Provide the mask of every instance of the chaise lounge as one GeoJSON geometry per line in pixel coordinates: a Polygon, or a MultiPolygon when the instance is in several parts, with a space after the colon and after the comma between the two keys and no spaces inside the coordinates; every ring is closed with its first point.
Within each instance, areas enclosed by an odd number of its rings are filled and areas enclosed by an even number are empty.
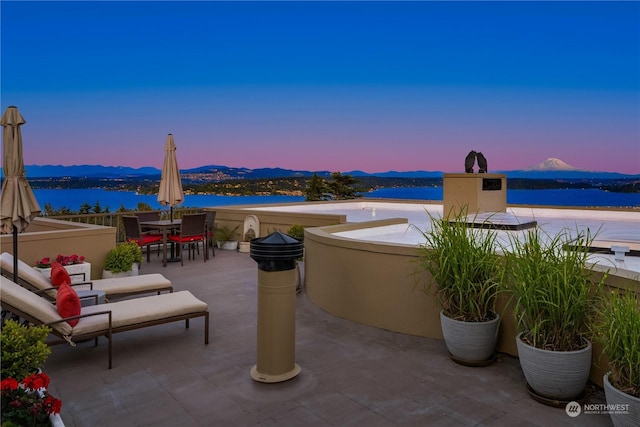
{"type": "MultiPolygon", "coordinates": [[[[71,285],[77,290],[94,290],[103,291],[107,300],[113,298],[155,292],[159,294],[162,292],[173,292],[172,283],[161,274],[155,273],[153,274],[145,274],[120,278],[104,279],[100,279],[71,285]]],[[[53,285],[51,280],[27,264],[18,259],[18,283],[26,288],[35,292],[49,290],[43,295],[52,300],[56,298],[56,291],[51,289],[53,285]]],[[[9,253],[5,252],[0,255],[0,268],[3,276],[13,280],[13,256],[9,253]]]]}
{"type": "Polygon", "coordinates": [[[187,291],[183,291],[150,296],[104,304],[82,307],[80,314],[76,316],[62,317],[55,305],[48,300],[4,277],[0,277],[0,306],[5,310],[36,325],[42,324],[50,327],[53,334],[61,339],[48,342],[49,346],[67,342],[75,346],[74,341],[81,341],[95,338],[95,346],[99,336],[105,336],[108,341],[108,367],[112,369],[112,335],[116,333],[184,320],[187,328],[189,328],[189,318],[204,317],[204,344],[209,344],[209,318],[208,305],[187,291]],[[71,326],[68,321],[79,320],[75,326],[71,326]]]}

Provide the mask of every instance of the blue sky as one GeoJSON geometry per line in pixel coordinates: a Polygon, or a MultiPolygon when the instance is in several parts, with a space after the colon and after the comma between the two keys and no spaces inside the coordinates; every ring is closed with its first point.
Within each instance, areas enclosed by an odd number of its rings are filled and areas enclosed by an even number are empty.
{"type": "Polygon", "coordinates": [[[161,2],[28,2],[1,1],[1,61],[2,109],[17,104],[28,123],[23,127],[25,164],[94,164],[161,167],[166,133],[174,133],[181,169],[207,164],[337,171],[435,170],[462,171],[465,154],[472,149],[485,153],[491,170],[522,169],[554,156],[583,169],[640,173],[640,2],[161,2]]]}

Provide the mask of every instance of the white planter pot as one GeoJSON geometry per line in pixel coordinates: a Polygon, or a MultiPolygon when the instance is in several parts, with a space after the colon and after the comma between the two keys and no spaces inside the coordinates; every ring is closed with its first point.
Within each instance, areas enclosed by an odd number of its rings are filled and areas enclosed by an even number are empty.
{"type": "MultiPolygon", "coordinates": [[[[87,262],[83,262],[82,264],[76,264],[64,266],[65,270],[69,273],[71,279],[71,283],[77,283],[86,282],[91,280],[91,264],[87,262]]],[[[45,276],[50,279],[51,277],[51,268],[44,268],[34,267],[34,270],[38,271],[45,276]]]]}
{"type": "Polygon", "coordinates": [[[585,338],[583,338],[587,344],[585,348],[574,351],[553,351],[536,348],[527,344],[521,339],[522,333],[515,337],[521,366],[527,382],[533,391],[541,398],[558,401],[568,401],[575,400],[584,392],[591,368],[592,348],[591,342],[585,338]]]}
{"type": "Polygon", "coordinates": [[[239,242],[238,247],[238,251],[242,253],[249,253],[250,251],[250,242],[239,242]]]}
{"type": "Polygon", "coordinates": [[[604,389],[607,405],[611,405],[614,410],[610,410],[609,414],[613,424],[616,427],[635,427],[640,426],[640,399],[623,392],[613,386],[609,381],[609,372],[603,376],[604,389]]]}
{"type": "Polygon", "coordinates": [[[132,269],[132,270],[122,272],[114,273],[108,270],[103,270],[102,274],[102,278],[105,279],[112,278],[116,278],[132,276],[137,276],[139,273],[139,267],[137,263],[134,263],[132,269]]]}
{"type": "Polygon", "coordinates": [[[225,241],[223,242],[218,242],[222,244],[218,247],[221,249],[226,250],[237,250],[239,241],[225,241]]]}
{"type": "Polygon", "coordinates": [[[487,322],[465,322],[449,318],[441,310],[440,317],[442,330],[445,343],[452,359],[461,364],[469,366],[479,366],[486,365],[492,362],[495,351],[500,321],[500,316],[496,312],[496,318],[487,322]]]}

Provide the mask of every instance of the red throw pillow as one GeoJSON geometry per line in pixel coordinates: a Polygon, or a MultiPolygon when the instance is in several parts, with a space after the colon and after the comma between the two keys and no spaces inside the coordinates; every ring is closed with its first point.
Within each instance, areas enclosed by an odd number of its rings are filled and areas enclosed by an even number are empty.
{"type": "MultiPolygon", "coordinates": [[[[68,282],[65,282],[59,286],[56,299],[56,305],[60,316],[64,318],[74,316],[81,314],[81,302],[75,290],[70,286],[68,282]]],[[[73,327],[79,322],[79,319],[68,320],[69,325],[73,327]]]]}
{"type": "Polygon", "coordinates": [[[71,280],[70,276],[65,268],[58,261],[54,261],[51,266],[51,281],[53,285],[57,287],[65,283],[70,284],[71,280]]]}

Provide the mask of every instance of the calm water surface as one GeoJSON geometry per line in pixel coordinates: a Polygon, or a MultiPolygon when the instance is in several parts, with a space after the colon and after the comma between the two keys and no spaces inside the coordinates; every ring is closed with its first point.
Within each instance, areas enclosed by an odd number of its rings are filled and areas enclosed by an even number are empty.
{"type": "MultiPolygon", "coordinates": [[[[614,193],[593,189],[556,189],[552,190],[507,190],[507,203],[512,204],[589,207],[640,207],[640,194],[614,193]]],[[[85,202],[92,206],[98,202],[103,209],[108,207],[112,212],[122,207],[129,209],[135,209],[139,203],[145,203],[156,209],[162,208],[155,195],[138,195],[132,192],[108,191],[101,189],[41,189],[33,191],[43,210],[45,205],[49,204],[55,209],[66,207],[77,211],[85,202]]],[[[182,207],[194,207],[224,206],[246,204],[289,203],[304,201],[304,196],[230,196],[208,195],[186,195],[182,207]]],[[[366,194],[364,198],[404,199],[442,201],[443,193],[442,187],[420,187],[418,188],[388,188],[376,190],[366,194]]]]}

